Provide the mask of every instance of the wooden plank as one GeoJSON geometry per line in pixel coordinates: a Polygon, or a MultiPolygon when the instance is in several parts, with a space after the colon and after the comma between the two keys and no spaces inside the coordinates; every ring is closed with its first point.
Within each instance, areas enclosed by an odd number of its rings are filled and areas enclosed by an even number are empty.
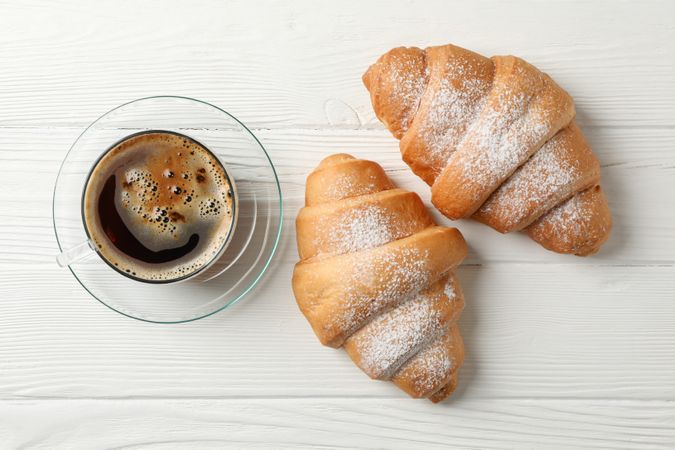
{"type": "Polygon", "coordinates": [[[487,54],[514,54],[524,57],[551,74],[576,98],[581,124],[608,126],[672,126],[675,115],[675,84],[671,83],[675,65],[675,29],[664,21],[675,13],[675,4],[666,1],[632,2],[599,1],[501,2],[490,0],[451,3],[437,0],[414,5],[384,1],[319,3],[310,1],[270,2],[255,8],[245,1],[146,2],[141,9],[133,2],[110,2],[100,5],[80,0],[60,2],[56,8],[49,2],[3,2],[0,23],[3,39],[0,48],[0,125],[86,125],[108,109],[135,98],[164,94],[186,95],[210,101],[226,109],[254,127],[321,126],[331,124],[349,128],[378,126],[359,77],[380,54],[395,46],[454,43],[487,54]]]}
{"type": "Polygon", "coordinates": [[[4,183],[0,193],[0,447],[89,448],[114,447],[189,448],[376,448],[675,448],[675,238],[672,227],[674,217],[675,69],[675,3],[666,1],[624,2],[601,0],[418,2],[361,1],[323,2],[218,2],[214,0],[87,3],[83,0],[0,2],[0,162],[4,183]],[[599,255],[586,259],[552,255],[520,235],[501,236],[480,224],[457,222],[473,248],[460,274],[468,302],[461,323],[468,353],[458,389],[451,402],[439,405],[409,399],[389,383],[369,381],[342,352],[320,347],[294,303],[289,283],[295,257],[293,219],[302,201],[305,176],[323,156],[342,150],[381,162],[399,185],[428,196],[427,188],[400,162],[396,144],[375,118],[359,76],[381,53],[394,46],[443,44],[449,41],[486,54],[516,53],[547,71],[576,98],[578,118],[603,164],[604,184],[615,216],[615,234],[599,255]],[[51,193],[58,166],[70,144],[87,124],[109,108],[135,98],[161,94],[195,96],[222,106],[256,129],[277,164],[286,201],[284,238],[272,269],[246,301],[209,319],[179,326],[150,325],[118,316],[89,297],[66,270],[57,268],[52,257],[57,250],[51,226],[51,193]]]}
{"type": "MultiPolygon", "coordinates": [[[[0,399],[34,398],[145,397],[281,397],[310,396],[387,397],[402,399],[406,396],[389,383],[371,381],[355,367],[344,353],[320,345],[297,308],[290,288],[291,264],[278,262],[251,297],[227,311],[194,323],[178,325],[154,325],[131,320],[108,310],[86,294],[68,273],[52,264],[36,263],[29,266],[0,265],[0,362],[0,399]]],[[[461,398],[500,399],[518,398],[675,400],[675,298],[675,267],[608,267],[604,266],[493,264],[484,266],[464,266],[458,271],[468,302],[460,323],[468,352],[457,395],[461,398]]]]}
{"type": "MultiPolygon", "coordinates": [[[[451,222],[435,214],[440,223],[460,227],[470,245],[472,251],[466,262],[472,264],[503,262],[611,265],[640,264],[672,264],[675,260],[675,238],[671,225],[675,217],[675,197],[671,195],[675,170],[675,155],[672,151],[675,130],[665,130],[589,128],[586,132],[603,165],[603,186],[607,192],[615,223],[612,237],[599,254],[585,259],[548,252],[519,233],[504,236],[483,225],[467,221],[451,222]]],[[[11,189],[0,190],[0,262],[17,263],[51,262],[56,251],[51,218],[52,189],[61,160],[81,130],[77,128],[61,129],[5,128],[0,135],[0,163],[5,170],[4,181],[11,189]]],[[[283,238],[292,250],[294,237],[293,220],[304,199],[304,182],[307,175],[320,159],[331,153],[345,151],[380,162],[400,186],[419,192],[429,205],[429,188],[413,175],[400,158],[395,140],[382,130],[298,130],[256,130],[277,166],[284,196],[286,225],[283,238]]],[[[295,261],[293,250],[281,254],[285,262],[295,261]]]]}
{"type": "Polygon", "coordinates": [[[14,448],[145,448],[160,449],[183,448],[247,448],[266,449],[289,448],[389,448],[393,449],[480,448],[489,449],[540,448],[667,449],[675,446],[675,410],[671,403],[635,401],[553,401],[547,402],[508,400],[457,401],[449,404],[435,405],[422,401],[405,402],[388,399],[307,399],[155,400],[140,399],[120,400],[20,400],[0,403],[0,430],[4,446],[14,448]]]}

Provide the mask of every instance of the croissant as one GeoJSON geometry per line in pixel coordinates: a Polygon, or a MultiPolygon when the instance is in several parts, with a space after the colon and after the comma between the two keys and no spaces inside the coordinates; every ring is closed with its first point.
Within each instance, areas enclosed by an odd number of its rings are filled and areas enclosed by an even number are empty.
{"type": "Polygon", "coordinates": [[[415,173],[431,186],[432,202],[450,220],[471,217],[501,232],[523,231],[548,250],[585,256],[596,252],[609,236],[612,222],[606,199],[599,185],[600,167],[575,120],[575,109],[571,97],[548,76],[523,60],[512,56],[496,56],[489,58],[452,45],[426,48],[396,48],[383,55],[363,76],[376,115],[400,142],[402,157],[415,173]]]}
{"type": "Polygon", "coordinates": [[[456,386],[458,370],[463,361],[464,349],[456,322],[464,305],[463,295],[453,271],[466,255],[467,245],[458,229],[437,226],[417,194],[397,188],[377,163],[358,159],[346,154],[337,154],[324,159],[307,178],[305,207],[300,210],[296,220],[297,241],[300,260],[294,268],[292,284],[297,303],[321,343],[331,347],[343,347],[356,365],[373,379],[390,380],[412,397],[441,401],[450,395],[456,386]]]}

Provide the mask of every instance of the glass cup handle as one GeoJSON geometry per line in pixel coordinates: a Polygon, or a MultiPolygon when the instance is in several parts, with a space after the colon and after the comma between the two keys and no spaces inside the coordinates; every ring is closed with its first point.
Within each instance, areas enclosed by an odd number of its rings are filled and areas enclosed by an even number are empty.
{"type": "Polygon", "coordinates": [[[65,267],[80,261],[88,256],[96,252],[94,245],[88,240],[64,251],[56,256],[56,261],[60,267],[65,267]]]}

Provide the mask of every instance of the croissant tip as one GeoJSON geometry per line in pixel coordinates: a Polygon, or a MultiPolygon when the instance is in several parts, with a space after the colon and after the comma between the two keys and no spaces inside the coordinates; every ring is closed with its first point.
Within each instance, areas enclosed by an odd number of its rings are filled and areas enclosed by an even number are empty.
{"type": "Polygon", "coordinates": [[[317,169],[320,169],[332,166],[348,160],[353,160],[357,158],[349,154],[345,153],[339,153],[337,154],[333,154],[325,158],[321,161],[317,167],[317,169]]]}
{"type": "Polygon", "coordinates": [[[370,90],[370,76],[372,68],[372,65],[368,67],[368,68],[364,73],[361,78],[364,85],[369,92],[370,90]]]}

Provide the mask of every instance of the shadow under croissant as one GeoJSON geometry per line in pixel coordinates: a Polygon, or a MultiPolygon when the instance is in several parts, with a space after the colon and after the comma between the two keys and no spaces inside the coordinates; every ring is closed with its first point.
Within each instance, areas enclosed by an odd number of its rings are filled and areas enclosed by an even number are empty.
{"type": "MultiPolygon", "coordinates": [[[[615,260],[632,240],[633,236],[631,229],[626,226],[626,221],[621,219],[616,213],[621,210],[613,206],[614,199],[626,199],[629,194],[626,188],[625,176],[620,176],[616,171],[612,169],[612,164],[604,160],[603,155],[603,150],[607,145],[611,145],[603,135],[603,128],[594,128],[582,127],[587,136],[588,140],[595,149],[602,168],[602,174],[601,183],[610,208],[613,212],[612,230],[609,238],[597,254],[601,259],[615,260]]],[[[577,116],[584,113],[581,111],[577,110],[577,116]]],[[[587,122],[585,118],[582,121],[587,122]]]]}
{"type": "Polygon", "coordinates": [[[462,265],[456,271],[465,299],[465,306],[458,323],[461,334],[463,338],[465,353],[464,363],[459,370],[459,380],[457,386],[452,394],[446,399],[438,404],[450,404],[460,400],[470,387],[472,380],[476,379],[479,371],[479,362],[480,358],[474,346],[474,340],[479,330],[479,305],[473,300],[480,298],[480,274],[483,267],[479,264],[472,264],[470,265],[462,265]]]}

